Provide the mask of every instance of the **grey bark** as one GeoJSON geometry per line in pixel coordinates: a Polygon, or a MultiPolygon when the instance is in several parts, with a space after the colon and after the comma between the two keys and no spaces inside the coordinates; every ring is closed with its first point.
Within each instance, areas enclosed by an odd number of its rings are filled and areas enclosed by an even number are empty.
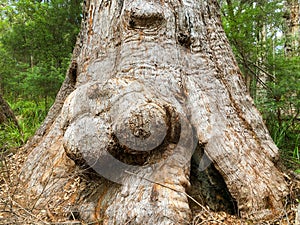
{"type": "Polygon", "coordinates": [[[163,1],[141,0],[111,1],[91,0],[84,2],[84,20],[68,75],[54,105],[44,123],[31,143],[25,147],[29,153],[21,174],[22,183],[26,188],[24,207],[42,211],[46,207],[48,211],[46,218],[54,220],[73,218],[88,222],[97,221],[104,224],[187,224],[191,222],[192,215],[202,209],[188,198],[188,194],[202,204],[206,204],[216,210],[228,210],[247,218],[260,219],[279,215],[283,207],[282,200],[287,194],[287,186],[281,173],[277,168],[278,152],[245,86],[221,24],[217,1],[163,1]]]}
{"type": "Polygon", "coordinates": [[[286,0],[285,4],[286,10],[286,12],[284,16],[285,17],[286,25],[285,35],[286,37],[285,46],[285,50],[286,56],[290,57],[299,55],[300,39],[299,31],[300,23],[300,5],[299,0],[286,0]]]}

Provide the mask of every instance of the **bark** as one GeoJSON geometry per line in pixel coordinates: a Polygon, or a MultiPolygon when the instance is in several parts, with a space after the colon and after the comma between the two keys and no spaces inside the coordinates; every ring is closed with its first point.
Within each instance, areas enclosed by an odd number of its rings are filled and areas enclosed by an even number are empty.
{"type": "Polygon", "coordinates": [[[18,123],[16,118],[13,112],[8,103],[4,100],[2,96],[0,94],[0,125],[8,122],[12,122],[14,124],[18,127],[18,123]]]}
{"type": "Polygon", "coordinates": [[[287,0],[285,4],[287,10],[285,15],[284,15],[286,22],[286,29],[285,34],[286,38],[285,47],[285,51],[286,55],[290,57],[299,55],[300,37],[299,33],[300,21],[300,7],[299,0],[287,0]]]}
{"type": "Polygon", "coordinates": [[[81,219],[86,222],[98,221],[103,224],[190,224],[193,214],[201,209],[188,195],[215,210],[225,210],[238,213],[243,217],[259,219],[279,215],[283,207],[282,200],[287,194],[287,187],[283,177],[277,167],[278,151],[271,138],[243,83],[241,75],[221,25],[217,1],[159,1],[143,0],[111,1],[92,0],[84,2],[84,19],[68,75],[48,116],[31,143],[25,147],[29,153],[21,172],[24,201],[22,207],[42,212],[47,207],[46,217],[53,220],[81,219]]]}

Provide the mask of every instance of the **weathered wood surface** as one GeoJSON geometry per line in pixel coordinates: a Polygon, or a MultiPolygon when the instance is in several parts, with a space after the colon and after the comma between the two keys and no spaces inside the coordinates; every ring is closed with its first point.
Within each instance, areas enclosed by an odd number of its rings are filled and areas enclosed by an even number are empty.
{"type": "MultiPolygon", "coordinates": [[[[195,199],[200,196],[206,182],[228,192],[224,200],[235,202],[241,216],[258,219],[278,215],[283,206],[282,199],[288,192],[283,176],[276,167],[278,152],[264,125],[260,115],[248,94],[221,25],[217,1],[161,1],[143,0],[111,1],[91,0],[84,3],[84,21],[67,78],[45,122],[27,148],[31,150],[23,167],[21,177],[26,189],[36,201],[28,200],[27,207],[41,209],[47,207],[55,219],[73,217],[88,221],[100,221],[104,224],[185,224],[191,223],[192,211],[200,210],[191,205],[186,194],[187,190],[195,199]],[[195,151],[194,160],[191,168],[191,155],[195,151]]],[[[206,198],[201,203],[215,205],[217,210],[227,203],[216,200],[212,204],[207,196],[218,194],[206,188],[206,198]]]]}

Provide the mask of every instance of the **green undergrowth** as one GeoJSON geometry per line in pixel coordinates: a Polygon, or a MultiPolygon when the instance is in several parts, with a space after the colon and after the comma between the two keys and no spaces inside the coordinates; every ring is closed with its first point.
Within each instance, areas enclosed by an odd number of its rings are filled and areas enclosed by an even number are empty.
{"type": "Polygon", "coordinates": [[[295,110],[286,111],[282,110],[286,108],[281,105],[275,104],[272,106],[265,104],[257,104],[259,109],[261,112],[264,119],[265,123],[274,142],[279,149],[279,151],[283,164],[284,162],[285,167],[296,172],[300,174],[300,154],[299,150],[300,142],[300,119],[298,105],[294,108],[295,110]]]}
{"type": "Polygon", "coordinates": [[[16,101],[9,101],[10,106],[14,112],[18,121],[19,127],[12,122],[7,123],[0,126],[0,148],[2,153],[8,153],[17,149],[23,145],[32,136],[33,136],[36,131],[43,121],[47,114],[48,109],[45,105],[44,101],[35,102],[29,100],[19,99],[16,101]]]}

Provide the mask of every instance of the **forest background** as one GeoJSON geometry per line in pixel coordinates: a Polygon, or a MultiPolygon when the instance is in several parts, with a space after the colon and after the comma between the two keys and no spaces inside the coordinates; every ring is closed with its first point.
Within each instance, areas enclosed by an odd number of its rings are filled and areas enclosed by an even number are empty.
{"type": "MultiPolygon", "coordinates": [[[[18,119],[19,127],[12,123],[0,124],[0,153],[7,155],[16,150],[25,143],[34,133],[46,116],[64,79],[80,27],[82,14],[81,6],[82,0],[0,0],[0,93],[10,105],[18,119]]],[[[219,0],[224,28],[241,70],[248,89],[263,117],[275,144],[279,147],[283,162],[287,168],[300,174],[300,155],[299,150],[300,138],[300,19],[299,0],[219,0]]]]}

